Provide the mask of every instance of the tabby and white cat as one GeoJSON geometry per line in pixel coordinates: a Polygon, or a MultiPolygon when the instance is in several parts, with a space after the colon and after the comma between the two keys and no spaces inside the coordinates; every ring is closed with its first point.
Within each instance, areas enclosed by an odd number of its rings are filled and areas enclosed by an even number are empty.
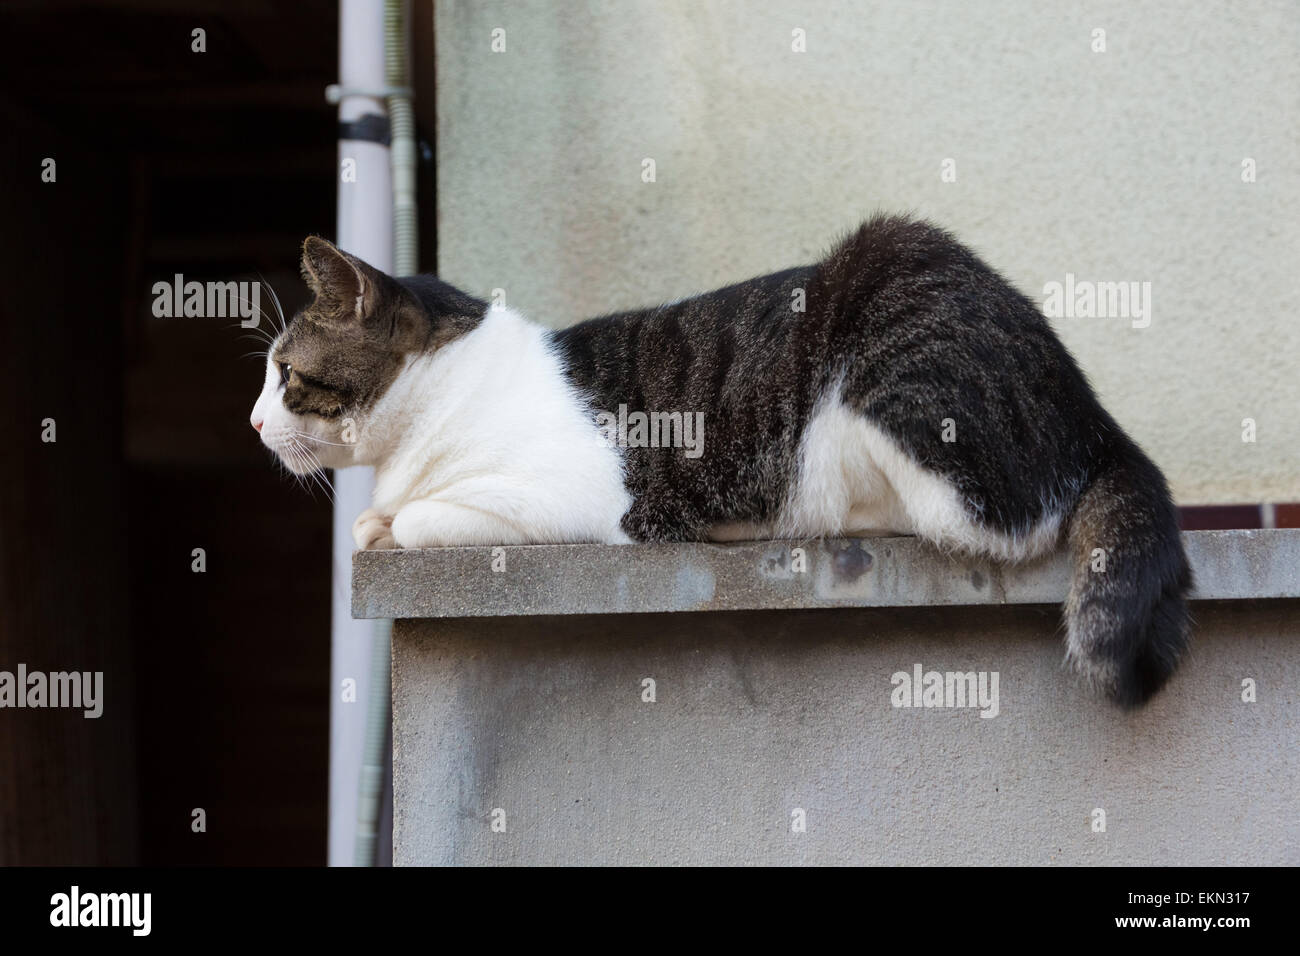
{"type": "Polygon", "coordinates": [[[868,533],[915,534],[942,546],[1009,561],[1029,559],[1068,541],[1076,568],[1066,608],[1068,657],[1121,705],[1141,704],[1163,685],[1188,646],[1190,572],[1164,476],[1100,405],[1084,376],[1034,304],[944,231],[910,218],[881,216],[867,222],[817,264],[761,277],[657,308],[614,314],[553,332],[426,276],[394,279],[314,236],[305,242],[301,269],[316,299],[290,321],[269,351],[265,382],[250,419],[264,441],[294,473],[364,464],[377,469],[373,505],[356,520],[354,535],[359,548],[807,537],[868,533]],[[612,441],[608,415],[620,412],[702,414],[703,442],[694,452],[657,443],[612,441]],[[1092,570],[1099,548],[1105,555],[1105,573],[1092,570]]]}

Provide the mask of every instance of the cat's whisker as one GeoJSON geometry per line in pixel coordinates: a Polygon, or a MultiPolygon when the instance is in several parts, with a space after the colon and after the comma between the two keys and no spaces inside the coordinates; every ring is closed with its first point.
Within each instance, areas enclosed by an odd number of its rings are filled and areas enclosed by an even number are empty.
{"type": "MultiPolygon", "coordinates": [[[[247,320],[242,320],[227,325],[226,328],[234,329],[237,328],[247,331],[251,331],[268,336],[273,337],[271,331],[263,328],[261,324],[247,325],[243,323],[247,320]]],[[[271,319],[272,317],[263,309],[259,308],[259,318],[271,319]]],[[[237,295],[234,299],[238,302],[243,302],[248,301],[243,297],[237,295]]]]}
{"type": "Polygon", "coordinates": [[[297,436],[297,433],[291,433],[289,437],[290,444],[295,450],[298,456],[297,460],[303,464],[310,464],[311,462],[308,456],[311,454],[310,449],[301,442],[297,436]]]}
{"type": "Polygon", "coordinates": [[[250,340],[259,342],[265,345],[268,353],[275,344],[275,339],[271,338],[268,333],[263,330],[254,328],[245,330],[247,334],[238,336],[236,340],[250,340]]]}
{"type": "Polygon", "coordinates": [[[337,502],[332,483],[325,477],[323,469],[319,469],[311,473],[311,478],[321,489],[332,506],[336,506],[337,502]]]}
{"type": "Polygon", "coordinates": [[[311,472],[321,471],[324,467],[313,451],[299,440],[298,433],[291,433],[289,437],[289,447],[295,452],[295,461],[303,466],[309,466],[311,472]]]}
{"type": "MultiPolygon", "coordinates": [[[[282,319],[278,324],[275,316],[267,312],[266,309],[258,305],[258,315],[259,319],[264,318],[268,320],[276,334],[282,334],[284,330],[282,319]]],[[[242,322],[237,324],[242,328],[255,330],[266,334],[270,334],[261,329],[260,323],[250,326],[245,326],[242,322]]],[[[247,297],[236,295],[234,300],[240,303],[251,303],[247,297]]],[[[278,298],[276,301],[278,309],[278,298]]]]}
{"type": "Polygon", "coordinates": [[[284,312],[277,294],[272,285],[259,273],[259,278],[270,294],[277,314],[279,319],[279,326],[281,334],[285,331],[286,323],[284,312]]]}
{"type": "Polygon", "coordinates": [[[332,442],[318,437],[302,431],[295,431],[292,433],[295,437],[304,438],[317,443],[339,447],[353,447],[353,444],[345,443],[332,442]]]}
{"type": "Polygon", "coordinates": [[[332,485],[323,475],[324,467],[311,449],[303,445],[291,436],[289,446],[292,450],[295,463],[305,469],[304,473],[297,474],[301,485],[314,497],[313,487],[320,489],[332,506],[337,504],[332,485]]]}
{"type": "MultiPolygon", "coordinates": [[[[291,438],[286,447],[295,465],[301,468],[310,464],[303,455],[304,450],[291,438]]],[[[297,484],[312,497],[316,497],[314,491],[303,473],[291,470],[297,484]]]]}

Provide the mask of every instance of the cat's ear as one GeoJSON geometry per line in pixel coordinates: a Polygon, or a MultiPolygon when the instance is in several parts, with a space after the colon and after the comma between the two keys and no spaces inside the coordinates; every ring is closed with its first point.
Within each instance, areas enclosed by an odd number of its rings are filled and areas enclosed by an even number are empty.
{"type": "Polygon", "coordinates": [[[319,237],[311,236],[304,241],[301,264],[303,278],[316,296],[318,304],[329,317],[344,320],[363,320],[375,310],[380,289],[385,277],[363,261],[340,250],[331,243],[319,237]]]}

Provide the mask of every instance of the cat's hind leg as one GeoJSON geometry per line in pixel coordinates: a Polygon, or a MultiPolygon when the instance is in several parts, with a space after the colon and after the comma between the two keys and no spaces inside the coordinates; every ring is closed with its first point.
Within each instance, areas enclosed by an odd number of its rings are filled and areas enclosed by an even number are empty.
{"type": "Polygon", "coordinates": [[[870,417],[842,403],[837,388],[813,417],[804,436],[798,492],[792,499],[791,524],[808,532],[832,534],[862,533],[919,535],[940,547],[1014,561],[1029,559],[1050,550],[1057,542],[1063,517],[1061,509],[1047,509],[1034,526],[1019,534],[1000,532],[983,523],[953,481],[938,472],[923,466],[870,417]]]}

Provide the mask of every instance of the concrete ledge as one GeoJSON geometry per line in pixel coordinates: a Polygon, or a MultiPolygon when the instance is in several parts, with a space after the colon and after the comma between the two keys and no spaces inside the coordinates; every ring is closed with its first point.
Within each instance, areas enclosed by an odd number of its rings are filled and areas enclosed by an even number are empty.
{"type": "MultiPolygon", "coordinates": [[[[870,607],[1055,604],[1065,599],[1071,569],[1065,554],[1014,567],[942,553],[913,537],[765,542],[733,544],[559,545],[356,552],[353,561],[353,616],[359,618],[443,618],[870,607]],[[793,549],[802,549],[803,571],[793,549]]],[[[1197,601],[1300,598],[1300,529],[1190,532],[1183,535],[1197,579],[1197,601]]]]}

